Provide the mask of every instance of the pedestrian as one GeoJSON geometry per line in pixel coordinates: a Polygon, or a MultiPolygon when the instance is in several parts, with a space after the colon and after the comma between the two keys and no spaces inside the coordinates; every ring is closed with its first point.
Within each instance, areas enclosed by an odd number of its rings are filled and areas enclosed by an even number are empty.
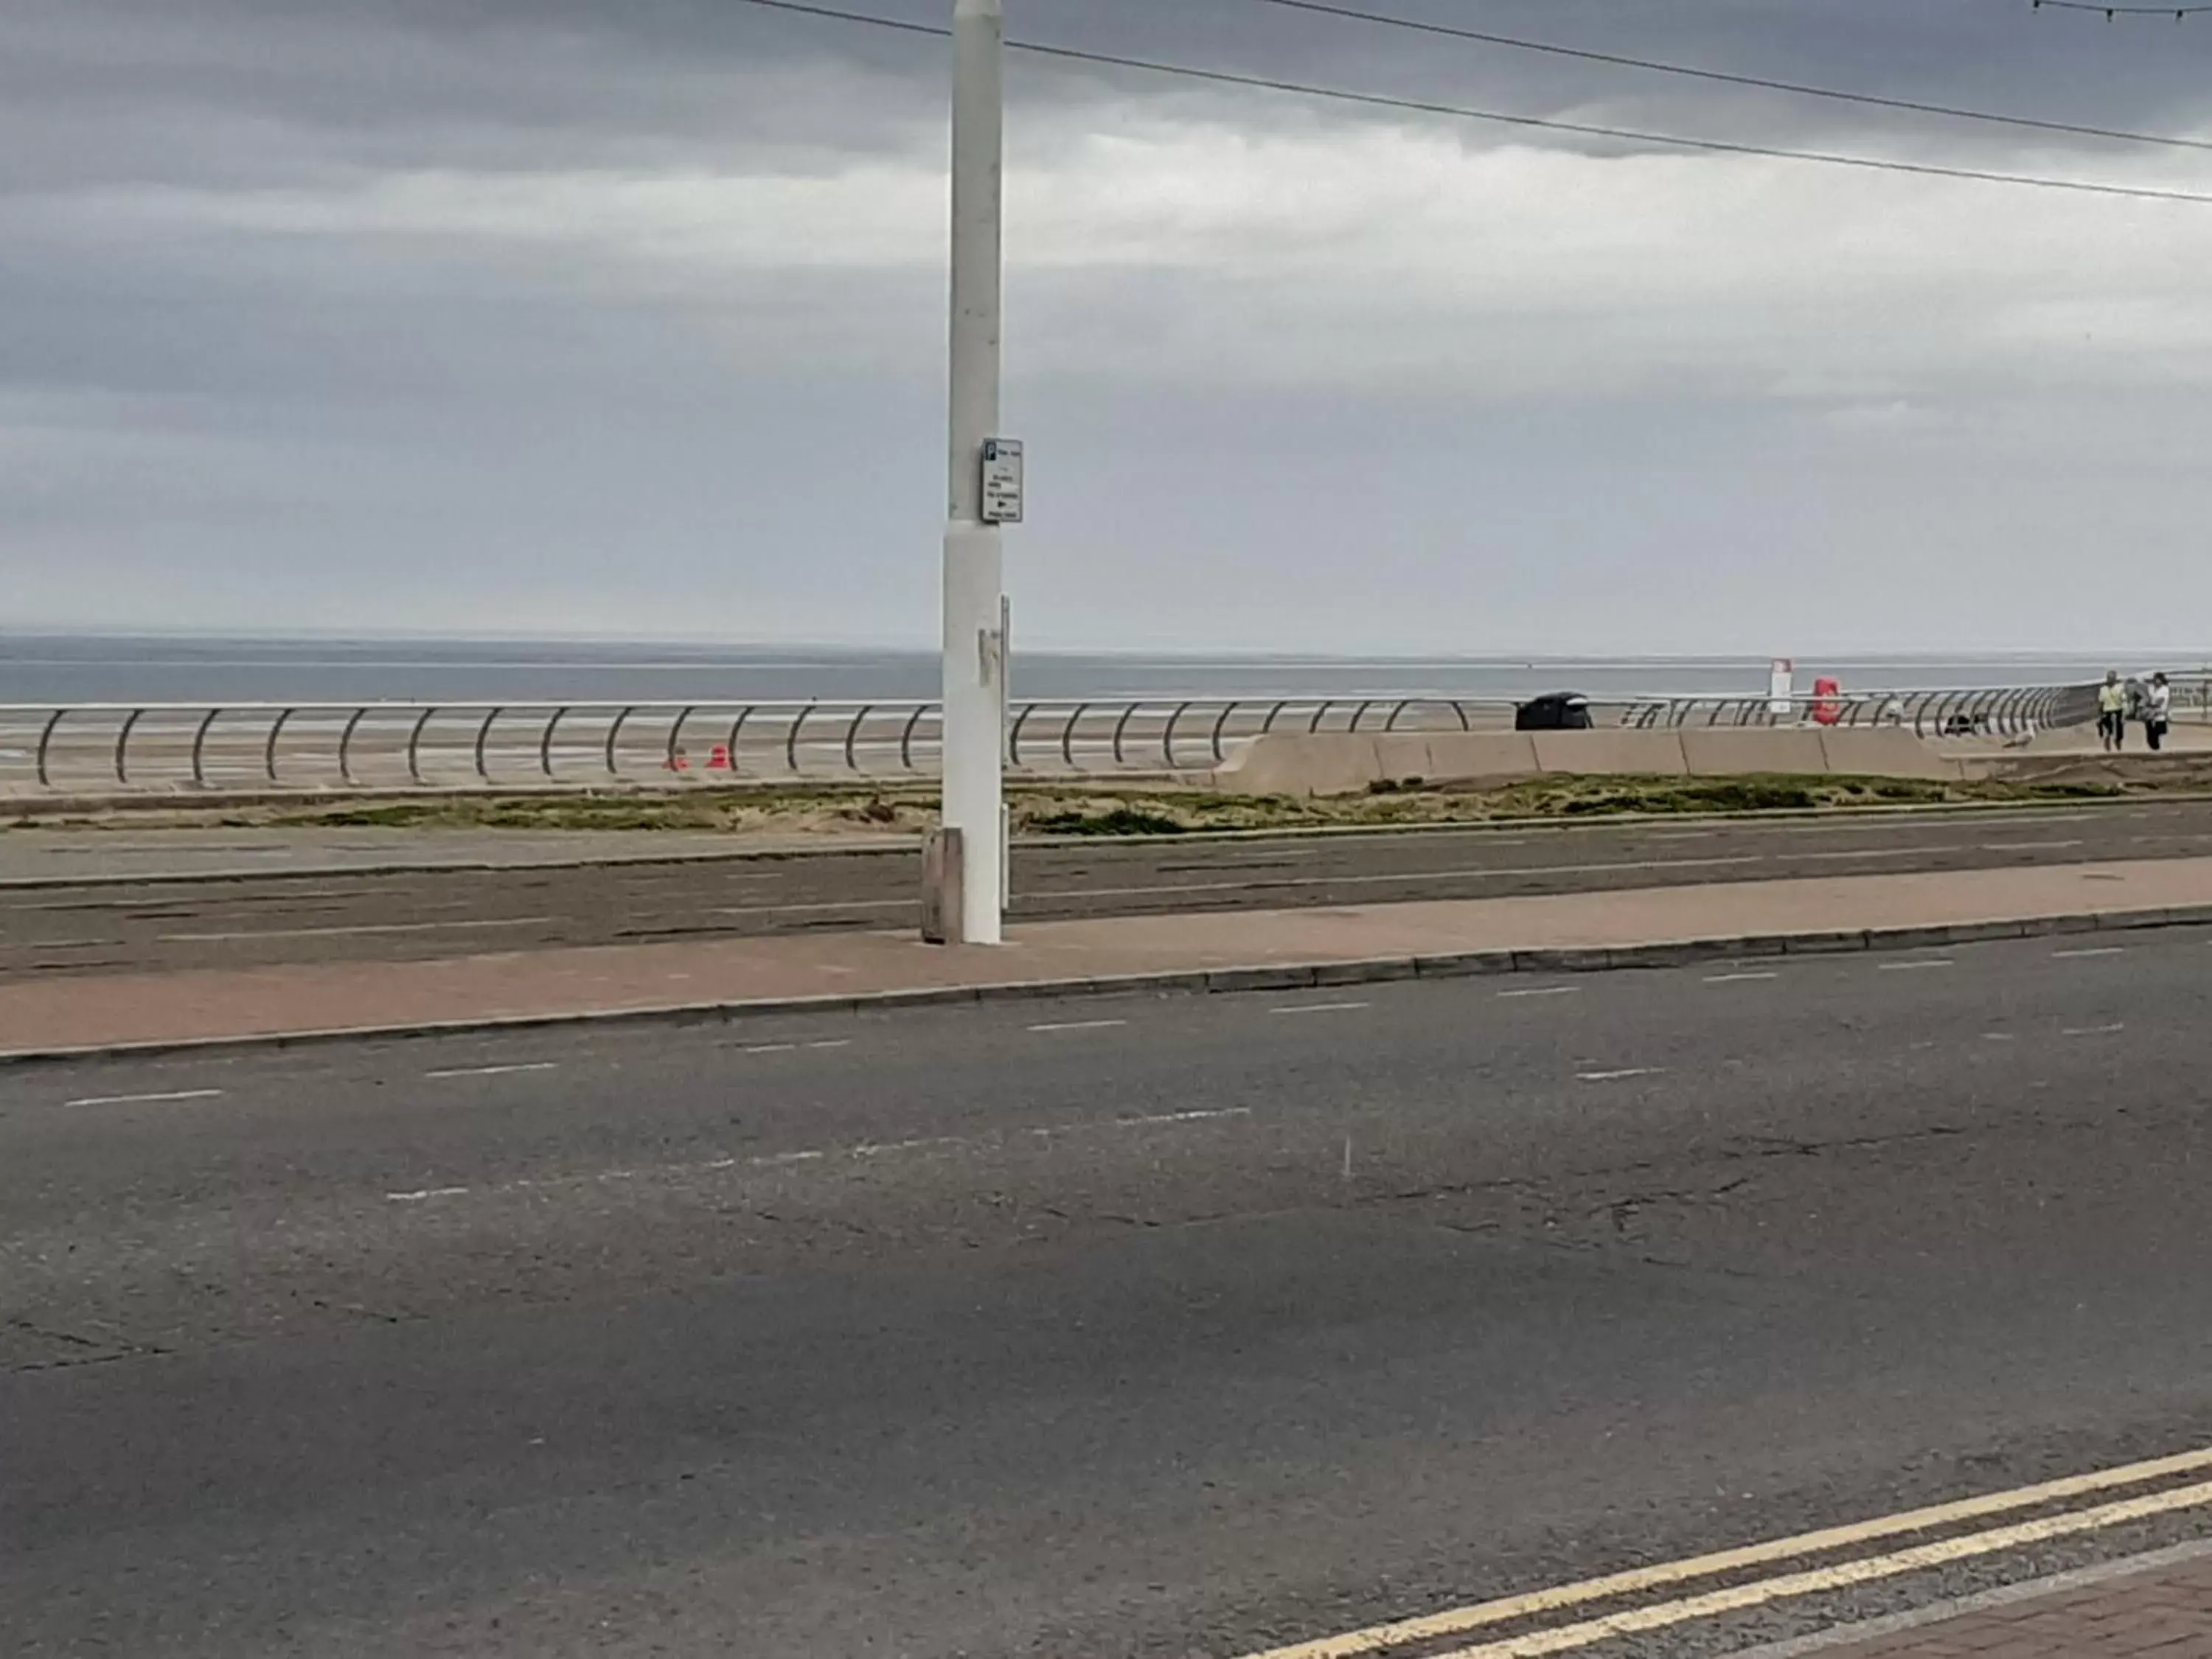
{"type": "Polygon", "coordinates": [[[2106,752],[2116,752],[2124,748],[2128,696],[2117,672],[2110,670],[2098,692],[2098,728],[2102,747],[2106,752]]]}
{"type": "Polygon", "coordinates": [[[2154,752],[2160,750],[2171,721],[2172,695],[2167,676],[2161,671],[2154,673],[2145,699],[2143,719],[2148,748],[2154,752]]]}

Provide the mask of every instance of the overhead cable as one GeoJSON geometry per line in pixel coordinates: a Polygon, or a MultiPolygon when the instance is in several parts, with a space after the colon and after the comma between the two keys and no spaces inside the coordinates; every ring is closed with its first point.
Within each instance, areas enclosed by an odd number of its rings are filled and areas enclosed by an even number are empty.
{"type": "MultiPolygon", "coordinates": [[[[1289,94],[1332,102],[1471,120],[1518,128],[1717,154],[1790,161],[1860,170],[2011,185],[2079,194],[2212,205],[2212,193],[2040,175],[1703,138],[1490,110],[1432,100],[1365,93],[1296,80],[1200,68],[1188,64],[1060,46],[1008,40],[1008,50],[1054,60],[1142,71],[1188,81],[1289,94]]],[[[950,28],[854,11],[808,0],[738,0],[757,8],[885,28],[910,34],[950,39],[950,28]]]]}
{"type": "MultiPolygon", "coordinates": [[[[1328,0],[1254,0],[1256,3],[1534,53],[1822,100],[2067,135],[2212,152],[2212,140],[2135,131],[1832,88],[1567,46],[1373,11],[1328,0]]],[[[2187,9],[2212,11],[2212,5],[2187,9]]],[[[2101,9],[2080,0],[2085,9],[2101,9]]]]}

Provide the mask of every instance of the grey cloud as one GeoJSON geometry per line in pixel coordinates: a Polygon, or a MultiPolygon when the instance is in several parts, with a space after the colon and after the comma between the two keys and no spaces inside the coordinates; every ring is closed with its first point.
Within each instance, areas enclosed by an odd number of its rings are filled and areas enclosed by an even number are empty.
{"type": "MultiPolygon", "coordinates": [[[[673,147],[812,146],[863,150],[912,137],[941,121],[942,47],[924,39],[706,0],[16,0],[0,82],[13,118],[8,174],[21,181],[114,159],[155,168],[179,149],[191,165],[283,167],[307,159],[378,165],[550,166],[668,161],[673,147]]],[[[1914,0],[1723,0],[1625,9],[1612,0],[1509,0],[1474,11],[1453,0],[1378,0],[1375,9],[1573,45],[2074,120],[2188,129],[2207,122],[2203,49],[2142,25],[2113,27],[2009,3],[1932,8],[1914,0]]],[[[1043,41],[1544,115],[1579,112],[1727,137],[1863,132],[1915,150],[2027,143],[1945,121],[1817,103],[1437,39],[1235,0],[1015,0],[1015,33],[1043,41]]],[[[1014,75],[1016,97],[1207,104],[1225,96],[1128,72],[1085,70],[1029,60],[1014,75]]],[[[921,0],[854,0],[853,9],[941,23],[950,7],[921,0]]]]}
{"type": "MultiPolygon", "coordinates": [[[[53,621],[620,628],[767,638],[927,636],[941,460],[943,47],[931,40],[692,0],[9,0],[0,74],[0,550],[21,616],[53,621]],[[731,193],[752,180],[833,184],[825,210],[882,217],[830,225],[731,193]]],[[[2173,574],[2175,605],[2212,604],[2212,581],[2178,558],[2212,510],[2200,465],[2209,352],[2186,282],[2212,210],[2007,204],[1989,224],[1819,173],[1652,174],[1650,211],[1711,225],[1712,252],[1626,218],[1620,198],[1513,198],[1506,247],[1432,200],[1469,186],[1422,146],[1490,155],[1528,136],[1022,58],[1013,67],[1013,146],[1030,219],[1015,223],[1008,415],[1033,441],[1039,513],[1014,562],[1028,637],[1091,644],[1688,649],[1810,643],[2035,645],[2127,626],[2140,607],[2125,590],[2077,591],[2078,566],[2120,535],[2173,574]],[[1434,173],[1373,180],[1378,220],[1363,223],[1340,180],[1268,172],[1328,161],[1434,173]],[[1181,179],[1102,157],[1097,135],[1222,173],[1181,179]],[[1788,236],[1851,273],[1841,292],[1775,242],[1788,236]]],[[[1372,0],[1401,11],[1613,50],[2118,125],[2206,130],[2212,32],[2032,15],[2023,3],[1802,0],[1372,0]]],[[[2212,163],[1734,91],[1441,41],[1229,0],[1008,0],[1019,35],[1231,70],[1747,140],[2211,184],[2212,163]]],[[[886,15],[939,21],[939,0],[847,0],[886,15]]]]}

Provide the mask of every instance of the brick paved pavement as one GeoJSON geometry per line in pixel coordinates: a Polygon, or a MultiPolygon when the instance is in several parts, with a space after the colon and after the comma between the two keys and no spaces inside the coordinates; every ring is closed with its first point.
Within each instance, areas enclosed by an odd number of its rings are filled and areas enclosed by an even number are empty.
{"type": "Polygon", "coordinates": [[[1798,1651],[1820,1659],[2134,1659],[2137,1656],[2155,1656],[2155,1659],[2212,1659],[2212,1554],[2199,1554],[2191,1560],[2083,1583],[2077,1577],[2047,1594],[2007,1597],[1880,1637],[1798,1651]]]}
{"type": "Polygon", "coordinates": [[[1759,937],[1826,936],[1844,946],[1853,933],[2102,913],[2191,912],[2212,904],[2212,858],[1823,878],[1555,896],[1040,923],[1016,929],[1005,950],[933,950],[903,934],[868,933],[552,949],[431,961],[313,963],[287,968],[78,976],[0,984],[0,1055],[119,1045],[191,1042],[327,1030],[384,1030],[830,998],[1208,972],[1255,966],[1391,963],[1460,953],[1555,950],[1583,951],[1759,937]]]}

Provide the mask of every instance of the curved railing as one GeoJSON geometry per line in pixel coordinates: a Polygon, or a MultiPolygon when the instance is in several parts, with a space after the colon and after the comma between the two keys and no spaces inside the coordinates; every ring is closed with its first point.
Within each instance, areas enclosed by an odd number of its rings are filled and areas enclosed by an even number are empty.
{"type": "MultiPolygon", "coordinates": [[[[0,706],[0,793],[100,793],[198,790],[243,792],[639,786],[720,781],[892,781],[934,776],[939,764],[940,713],[933,702],[580,702],[0,706]]],[[[1210,769],[1251,739],[1267,733],[1504,731],[1513,726],[1512,700],[1378,692],[1364,696],[1060,699],[1012,702],[1007,712],[1005,760],[1015,772],[1034,775],[1158,775],[1210,769]]],[[[1902,726],[1926,735],[1974,732],[2004,736],[2094,718],[2094,687],[1875,692],[1828,699],[1798,697],[1779,710],[1767,696],[1653,696],[1592,705],[1595,723],[1604,726],[1771,726],[1806,723],[1902,726]]]]}
{"type": "MultiPolygon", "coordinates": [[[[722,781],[893,780],[934,776],[939,766],[940,714],[934,702],[883,701],[862,702],[581,702],[0,706],[0,792],[82,793],[588,787],[722,781]]],[[[1006,761],[1016,771],[1040,775],[1159,774],[1212,768],[1246,740],[1267,732],[1448,731],[1510,726],[1511,702],[1382,693],[1370,696],[1053,700],[1016,702],[1008,708],[1006,761]]]]}
{"type": "Polygon", "coordinates": [[[1634,700],[1624,712],[1621,723],[1632,727],[1753,727],[1813,724],[1844,727],[1902,727],[1924,737],[1983,735],[2014,738],[2040,730],[2091,722],[2096,714],[2096,690],[2090,685],[1891,690],[1776,698],[1768,696],[1665,696],[1634,700]]]}

